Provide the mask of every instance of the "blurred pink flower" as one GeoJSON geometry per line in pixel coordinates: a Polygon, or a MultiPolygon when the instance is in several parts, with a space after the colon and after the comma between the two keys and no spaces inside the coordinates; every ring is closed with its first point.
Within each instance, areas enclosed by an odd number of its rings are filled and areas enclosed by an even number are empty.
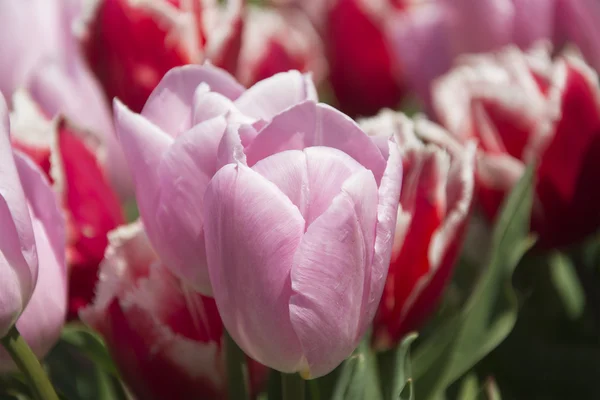
{"type": "MultiPolygon", "coordinates": [[[[1,249],[2,257],[0,264],[0,281],[2,285],[0,296],[0,337],[4,336],[15,322],[22,335],[32,348],[38,357],[43,357],[58,338],[65,318],[66,308],[66,282],[64,218],[60,212],[53,192],[48,182],[34,163],[21,153],[11,149],[8,111],[4,99],[0,95],[0,147],[2,163],[1,170],[2,181],[0,185],[1,212],[3,216],[1,249]]],[[[4,350],[0,348],[0,372],[16,369],[10,357],[4,350]]]]}
{"type": "Polygon", "coordinates": [[[558,0],[436,0],[425,2],[405,12],[398,13],[387,21],[387,33],[401,71],[400,79],[410,84],[427,103],[430,97],[430,87],[432,80],[449,70],[457,56],[467,53],[477,53],[496,50],[505,45],[514,44],[522,48],[527,48],[537,40],[554,38],[556,4],[558,0]]]}
{"type": "Polygon", "coordinates": [[[597,206],[600,202],[600,191],[594,183],[600,167],[600,93],[597,74],[576,55],[564,54],[552,60],[548,48],[537,48],[528,53],[509,47],[497,53],[464,58],[461,64],[438,81],[433,90],[433,107],[439,120],[453,136],[438,135],[437,140],[451,146],[473,139],[479,142],[477,163],[478,199],[489,217],[494,218],[503,199],[519,178],[528,163],[537,162],[536,187],[536,199],[532,217],[532,229],[540,235],[540,244],[546,246],[561,246],[575,243],[592,233],[600,226],[600,213],[597,206]]]}
{"type": "MultiPolygon", "coordinates": [[[[113,231],[109,236],[110,244],[101,267],[100,278],[94,303],[81,311],[82,319],[99,331],[104,338],[125,382],[136,398],[149,400],[169,398],[179,400],[194,398],[213,400],[226,398],[226,380],[222,347],[223,327],[214,300],[198,294],[169,272],[157,258],[140,223],[136,222],[113,231]]],[[[250,360],[250,377],[255,392],[265,376],[266,368],[250,360]]]]}
{"type": "Polygon", "coordinates": [[[390,267],[383,295],[373,326],[373,342],[377,349],[388,349],[396,345],[408,332],[419,329],[435,309],[441,299],[445,286],[451,276],[461,248],[473,201],[475,144],[471,143],[463,150],[450,153],[434,144],[425,144],[420,138],[420,133],[435,132],[446,135],[442,128],[419,117],[414,123],[402,114],[384,110],[378,116],[361,121],[361,126],[369,135],[395,135],[402,157],[404,174],[390,267]]]}

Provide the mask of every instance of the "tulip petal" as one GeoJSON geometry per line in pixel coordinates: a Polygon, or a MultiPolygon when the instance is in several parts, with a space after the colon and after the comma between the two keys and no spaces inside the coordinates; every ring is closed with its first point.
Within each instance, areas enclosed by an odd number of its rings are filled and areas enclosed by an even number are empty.
{"type": "Polygon", "coordinates": [[[369,282],[368,297],[363,300],[363,311],[361,323],[361,336],[365,333],[375,314],[383,291],[384,285],[388,271],[396,228],[396,224],[402,179],[402,163],[399,150],[395,142],[389,141],[389,156],[386,168],[378,190],[377,226],[373,260],[369,282]]]}
{"type": "Polygon", "coordinates": [[[295,150],[278,153],[259,161],[252,169],[277,185],[280,190],[297,206],[304,218],[306,223],[305,230],[329,207],[332,201],[340,192],[345,181],[353,174],[365,168],[346,154],[336,149],[324,147],[311,147],[303,151],[295,150]]]}
{"type": "Polygon", "coordinates": [[[224,71],[208,64],[202,66],[190,65],[171,69],[164,77],[149,97],[142,111],[143,116],[174,138],[192,126],[192,115],[193,111],[191,105],[197,87],[203,82],[209,85],[210,89],[232,100],[240,96],[244,89],[233,77],[224,71]]]}
{"type": "Polygon", "coordinates": [[[222,168],[213,178],[206,191],[204,212],[206,249],[210,276],[216,302],[226,329],[245,352],[257,361],[283,372],[296,372],[301,364],[302,351],[290,319],[289,308],[289,298],[292,293],[290,275],[294,254],[301,240],[304,229],[304,221],[297,208],[275,185],[246,166],[230,164],[222,168]]]}
{"type": "Polygon", "coordinates": [[[173,139],[142,116],[134,113],[117,100],[114,101],[115,125],[121,144],[132,175],[136,191],[136,196],[141,217],[145,223],[152,242],[156,245],[161,240],[153,235],[157,228],[153,218],[157,209],[159,192],[158,172],[157,168],[164,154],[172,143],[173,139]]]}
{"type": "Polygon", "coordinates": [[[0,297],[0,336],[4,336],[8,330],[14,323],[29,300],[35,286],[38,275],[38,259],[33,228],[24,192],[21,185],[11,149],[9,135],[9,120],[7,107],[2,96],[0,96],[0,175],[2,179],[0,187],[0,218],[2,222],[0,246],[0,297]]]}
{"type": "Polygon", "coordinates": [[[292,71],[280,73],[274,75],[257,83],[242,94],[235,102],[239,110],[246,115],[261,120],[269,121],[278,114],[292,106],[307,100],[318,101],[317,92],[311,77],[307,74],[303,74],[297,71],[293,70],[292,71]]]}
{"type": "MultiPolygon", "coordinates": [[[[17,327],[38,358],[43,358],[59,338],[61,330],[65,320],[67,304],[67,282],[65,258],[65,240],[64,217],[59,209],[55,195],[49,183],[34,163],[23,155],[16,152],[15,159],[16,163],[26,196],[30,201],[34,232],[39,261],[39,271],[37,283],[29,303],[17,323],[17,327]]],[[[0,371],[4,372],[17,369],[10,357],[2,351],[0,355],[0,371]]]]}
{"type": "Polygon", "coordinates": [[[153,218],[160,241],[153,244],[168,267],[175,273],[203,294],[211,294],[204,245],[203,220],[203,200],[206,187],[216,171],[218,146],[226,127],[226,120],[222,117],[218,117],[198,125],[181,135],[173,145],[166,151],[158,168],[158,176],[160,188],[158,207],[154,212],[153,218]]]}
{"type": "Polygon", "coordinates": [[[311,101],[306,101],[290,108],[278,115],[266,126],[259,133],[246,150],[248,165],[252,166],[258,161],[271,155],[286,150],[298,150],[314,146],[325,146],[339,149],[352,157],[361,164],[373,172],[378,183],[381,178],[385,167],[385,160],[377,147],[355,122],[340,112],[324,104],[316,104],[311,101]]]}
{"type": "Polygon", "coordinates": [[[377,186],[371,171],[364,170],[355,174],[344,183],[341,193],[336,196],[331,205],[308,229],[295,255],[291,274],[293,294],[290,299],[290,317],[306,358],[311,378],[319,377],[331,371],[351,354],[361,338],[359,334],[363,299],[369,290],[368,278],[373,257],[377,211],[377,186]]]}

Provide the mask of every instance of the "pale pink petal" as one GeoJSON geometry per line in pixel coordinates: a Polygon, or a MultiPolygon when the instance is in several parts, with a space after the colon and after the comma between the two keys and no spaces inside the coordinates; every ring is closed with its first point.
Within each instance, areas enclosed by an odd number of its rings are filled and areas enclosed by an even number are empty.
{"type": "Polygon", "coordinates": [[[217,170],[227,164],[234,163],[240,163],[247,166],[246,157],[244,153],[243,141],[242,136],[242,131],[246,131],[249,130],[255,132],[251,126],[242,126],[228,125],[218,148],[217,155],[217,170]]]}
{"type": "Polygon", "coordinates": [[[555,24],[558,0],[525,0],[513,1],[515,7],[513,35],[513,43],[523,48],[527,48],[537,41],[543,39],[552,40],[555,29],[555,24]]]}
{"type": "Polygon", "coordinates": [[[325,146],[338,149],[349,155],[365,167],[373,172],[377,181],[381,179],[385,166],[385,162],[378,148],[353,120],[340,112],[324,104],[316,104],[311,101],[306,101],[288,109],[275,117],[269,124],[262,129],[246,150],[248,165],[252,166],[260,160],[278,152],[295,149],[299,150],[313,146],[325,146]]]}
{"type": "Polygon", "coordinates": [[[333,201],[330,207],[310,225],[294,258],[294,266],[291,273],[293,294],[290,299],[289,313],[294,329],[298,335],[304,355],[308,363],[308,372],[311,378],[319,377],[331,371],[350,355],[360,340],[362,312],[362,302],[369,290],[369,272],[373,258],[377,212],[377,186],[371,171],[363,170],[354,175],[345,182],[341,192],[333,201]]]}
{"type": "Polygon", "coordinates": [[[132,112],[116,99],[114,105],[115,125],[134,183],[139,211],[142,218],[145,222],[150,237],[154,244],[161,239],[155,236],[156,228],[154,221],[154,216],[157,211],[159,191],[158,166],[164,154],[172,143],[173,139],[160,129],[140,115],[132,112]]]}
{"type": "Polygon", "coordinates": [[[213,178],[206,192],[204,213],[206,246],[210,277],[217,305],[227,331],[248,355],[260,362],[283,372],[296,372],[301,364],[302,351],[290,320],[288,301],[292,293],[290,275],[294,254],[301,240],[304,229],[304,221],[298,210],[286,196],[272,183],[247,167],[241,165],[229,164],[222,168],[213,178]]]}
{"type": "Polygon", "coordinates": [[[451,33],[447,16],[448,11],[436,4],[419,6],[407,13],[399,13],[390,20],[386,27],[388,38],[398,61],[403,75],[399,78],[405,80],[416,91],[419,96],[427,101],[429,97],[430,84],[433,79],[446,71],[451,65],[454,55],[451,47],[448,42],[448,38],[451,33]]]}
{"type": "MultiPolygon", "coordinates": [[[[64,218],[58,207],[57,200],[49,183],[34,163],[21,154],[15,152],[15,160],[26,195],[30,201],[34,232],[39,261],[39,270],[37,283],[32,296],[25,310],[17,322],[17,327],[38,358],[42,358],[48,352],[58,339],[65,320],[67,301],[67,282],[65,258],[65,248],[66,244],[64,218]]],[[[0,371],[17,370],[9,355],[1,349],[0,354],[0,371]]]]}
{"type": "Polygon", "coordinates": [[[261,120],[269,121],[278,114],[292,106],[307,100],[318,101],[317,93],[310,75],[301,73],[297,71],[294,70],[276,74],[271,77],[260,81],[243,93],[234,103],[243,114],[261,120]]]}
{"type": "Polygon", "coordinates": [[[11,148],[9,134],[9,119],[7,107],[2,96],[0,95],[0,175],[2,179],[0,183],[0,219],[2,223],[0,246],[0,297],[0,336],[4,335],[16,320],[29,300],[35,286],[38,275],[38,258],[35,243],[34,233],[25,195],[21,185],[11,148]]]}
{"type": "Polygon", "coordinates": [[[388,271],[396,228],[396,224],[402,179],[402,162],[399,150],[395,142],[390,139],[389,146],[389,156],[384,174],[378,189],[377,225],[373,261],[370,271],[368,295],[363,301],[363,307],[361,325],[361,335],[365,333],[375,314],[383,291],[384,285],[388,271]]]}
{"type": "Polygon", "coordinates": [[[196,89],[201,83],[206,83],[212,91],[219,93],[233,101],[242,94],[244,89],[233,77],[223,70],[207,64],[205,65],[189,65],[171,69],[163,78],[148,99],[142,111],[142,115],[173,137],[177,136],[192,127],[193,115],[192,103],[196,89]]]}
{"type": "Polygon", "coordinates": [[[332,201],[340,192],[344,183],[350,176],[365,168],[346,154],[338,150],[325,147],[310,147],[303,151],[295,150],[278,153],[268,157],[260,161],[251,168],[278,186],[298,208],[306,221],[305,230],[329,207],[332,201]]]}
{"type": "Polygon", "coordinates": [[[203,217],[204,194],[209,181],[216,172],[218,146],[226,127],[226,123],[224,117],[218,117],[198,125],[181,135],[173,145],[164,154],[158,169],[160,192],[157,208],[152,215],[144,215],[145,220],[152,219],[157,241],[153,243],[166,265],[175,273],[200,292],[207,295],[211,293],[204,246],[203,217]]]}

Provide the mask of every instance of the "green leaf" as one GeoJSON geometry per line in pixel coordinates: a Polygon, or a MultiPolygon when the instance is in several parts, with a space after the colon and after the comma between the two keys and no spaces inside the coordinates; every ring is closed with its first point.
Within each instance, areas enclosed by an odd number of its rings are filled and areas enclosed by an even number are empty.
{"type": "Polygon", "coordinates": [[[100,366],[81,352],[80,348],[61,340],[46,358],[45,363],[49,375],[61,398],[72,400],[126,400],[127,397],[119,380],[112,374],[107,372],[105,368],[100,366]]]}
{"type": "Polygon", "coordinates": [[[64,326],[61,335],[61,340],[77,348],[81,353],[87,357],[99,367],[118,378],[118,373],[116,368],[101,337],[96,333],[86,326],[80,323],[72,323],[64,326]]]}
{"type": "Polygon", "coordinates": [[[411,366],[410,359],[410,346],[418,337],[418,333],[410,333],[403,338],[401,342],[395,349],[378,354],[380,377],[383,394],[384,399],[389,400],[412,400],[414,396],[413,392],[411,366]]]}
{"type": "Polygon", "coordinates": [[[585,296],[571,260],[563,254],[556,252],[549,257],[550,272],[552,281],[563,303],[567,315],[571,320],[575,320],[582,316],[585,308],[585,296]]]}
{"type": "Polygon", "coordinates": [[[516,295],[512,287],[512,274],[522,256],[533,244],[532,238],[528,236],[530,215],[533,199],[533,169],[531,165],[507,198],[494,228],[487,266],[483,271],[471,295],[460,313],[443,324],[416,350],[413,362],[417,398],[425,400],[435,398],[442,394],[448,386],[470,369],[486,355],[501,343],[514,327],[517,315],[517,302],[516,295]]]}
{"type": "Polygon", "coordinates": [[[362,400],[367,398],[371,400],[381,400],[381,395],[377,383],[375,359],[369,345],[369,340],[368,335],[361,342],[354,354],[343,363],[332,395],[331,400],[362,400]]]}
{"type": "Polygon", "coordinates": [[[481,390],[479,386],[479,382],[476,373],[470,373],[462,380],[459,393],[457,399],[458,400],[478,400],[481,390]]]}

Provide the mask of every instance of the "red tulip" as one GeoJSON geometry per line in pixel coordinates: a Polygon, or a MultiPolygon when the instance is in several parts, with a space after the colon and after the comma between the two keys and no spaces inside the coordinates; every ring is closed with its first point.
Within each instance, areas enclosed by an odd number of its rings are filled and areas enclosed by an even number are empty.
{"type": "MultiPolygon", "coordinates": [[[[223,326],[214,300],[196,293],[168,271],[157,258],[149,242],[141,223],[139,222],[117,229],[109,235],[110,241],[105,260],[102,264],[96,298],[93,304],[81,312],[82,319],[100,332],[104,338],[126,384],[137,398],[146,400],[159,399],[184,399],[199,398],[210,400],[226,398],[226,381],[222,348],[223,326]]],[[[266,369],[251,361],[250,370],[251,379],[255,387],[265,375],[266,369]]]]}
{"type": "Polygon", "coordinates": [[[373,115],[383,107],[396,107],[400,101],[404,91],[395,78],[399,66],[394,59],[385,35],[386,20],[392,16],[397,9],[402,7],[396,2],[391,1],[353,0],[335,0],[327,12],[325,39],[327,47],[327,57],[330,64],[330,81],[341,110],[352,116],[361,115],[373,115]]]}
{"type": "Polygon", "coordinates": [[[502,201],[522,174],[526,164],[537,162],[536,199],[532,216],[532,229],[539,234],[539,245],[547,247],[561,246],[576,243],[597,230],[600,225],[600,189],[595,183],[600,170],[600,92],[596,74],[579,56],[564,54],[551,61],[548,49],[536,49],[526,54],[515,48],[509,48],[499,53],[475,56],[464,60],[462,64],[440,79],[432,94],[435,109],[440,121],[459,143],[471,138],[479,141],[477,172],[479,201],[489,217],[494,218],[502,201]]]}
{"type": "Polygon", "coordinates": [[[102,0],[89,27],[86,44],[89,63],[101,82],[109,99],[117,97],[133,111],[140,112],[149,95],[167,71],[174,67],[207,61],[235,75],[242,84],[249,86],[276,73],[296,69],[303,71],[314,71],[317,77],[323,76],[325,69],[320,38],[306,17],[299,12],[247,7],[242,0],[228,0],[226,8],[215,1],[197,1],[161,0],[142,2],[131,0],[102,0]]]}
{"type": "Polygon", "coordinates": [[[107,242],[106,233],[125,222],[117,196],[110,186],[97,155],[100,150],[94,137],[79,130],[61,118],[53,122],[38,119],[39,127],[42,131],[39,137],[35,137],[35,129],[29,115],[24,125],[16,124],[13,130],[13,146],[27,154],[38,164],[53,184],[67,217],[67,263],[69,271],[69,303],[68,308],[69,318],[76,318],[78,309],[89,303],[93,297],[99,264],[103,257],[107,242]]]}
{"type": "MultiPolygon", "coordinates": [[[[373,340],[376,347],[380,349],[390,348],[407,333],[420,327],[431,314],[439,302],[446,284],[450,277],[462,244],[466,225],[471,209],[474,181],[474,144],[463,150],[450,153],[433,144],[424,144],[415,134],[412,121],[403,115],[386,110],[376,117],[362,122],[362,127],[369,133],[380,135],[395,134],[403,156],[404,169],[398,216],[391,261],[385,288],[374,323],[373,340]]],[[[441,128],[428,121],[421,120],[416,123],[417,135],[445,134],[441,128]]]]}

